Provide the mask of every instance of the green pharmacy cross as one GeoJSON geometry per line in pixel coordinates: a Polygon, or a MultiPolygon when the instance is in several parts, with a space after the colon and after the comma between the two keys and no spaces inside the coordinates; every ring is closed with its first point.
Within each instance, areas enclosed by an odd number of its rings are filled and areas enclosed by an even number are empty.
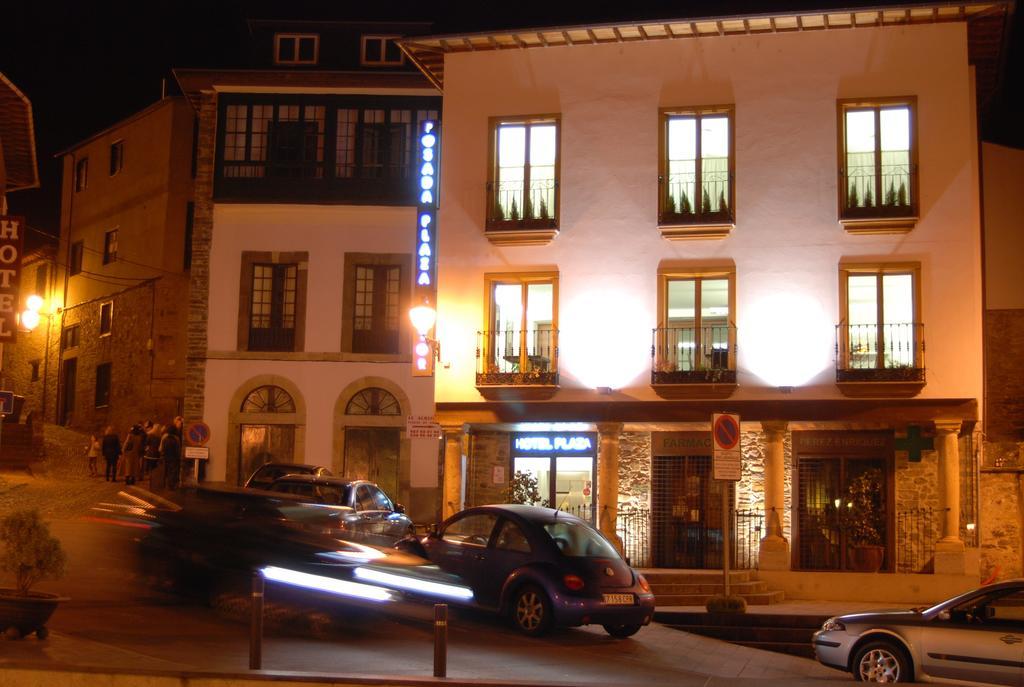
{"type": "Polygon", "coordinates": [[[907,451],[909,462],[921,462],[923,450],[934,450],[934,439],[930,437],[921,437],[921,427],[917,425],[909,425],[906,431],[906,437],[894,439],[894,448],[899,451],[907,451]]]}

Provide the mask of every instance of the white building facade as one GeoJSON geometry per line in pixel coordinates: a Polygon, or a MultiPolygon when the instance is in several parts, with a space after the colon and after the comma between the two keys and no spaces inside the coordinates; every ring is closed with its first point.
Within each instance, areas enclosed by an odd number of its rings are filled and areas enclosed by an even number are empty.
{"type": "Polygon", "coordinates": [[[400,54],[393,38],[417,27],[252,21],[258,71],[178,70],[177,79],[201,111],[187,418],[207,422],[212,433],[205,479],[239,484],[263,462],[276,461],[326,465],[335,475],[374,480],[417,521],[429,522],[435,515],[438,478],[438,440],[407,438],[406,416],[433,414],[433,384],[430,378],[414,379],[411,373],[412,331],[408,321],[414,265],[416,125],[439,116],[440,97],[400,54]]]}
{"type": "Polygon", "coordinates": [[[942,7],[592,25],[405,39],[403,47],[445,96],[440,183],[437,414],[445,430],[443,512],[506,498],[518,472],[537,481],[534,501],[581,513],[619,540],[635,565],[671,568],[714,568],[722,565],[722,490],[727,488],[736,539],[730,544],[732,565],[759,568],[758,576],[797,598],[842,598],[870,581],[877,599],[927,598],[977,585],[977,458],[982,388],[980,223],[975,58],[986,46],[969,42],[971,22],[1005,17],[1007,5],[991,2],[980,8],[942,7]],[[742,479],[729,486],[712,478],[711,414],[725,412],[741,416],[742,479]],[[871,555],[884,576],[862,573],[871,555]]]}

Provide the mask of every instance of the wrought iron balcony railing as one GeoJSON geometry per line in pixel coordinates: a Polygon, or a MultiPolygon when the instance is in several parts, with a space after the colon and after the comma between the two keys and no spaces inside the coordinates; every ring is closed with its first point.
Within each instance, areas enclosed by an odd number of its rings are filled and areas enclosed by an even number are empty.
{"type": "Polygon", "coordinates": [[[736,383],[735,363],[736,329],[732,324],[718,326],[657,328],[653,330],[651,384],[736,383]]]}
{"type": "Polygon", "coordinates": [[[558,382],[558,331],[550,329],[517,330],[508,329],[478,332],[476,355],[477,359],[476,380],[477,386],[502,385],[506,386],[537,385],[555,386],[558,382]]]}
{"type": "Polygon", "coordinates": [[[529,189],[524,189],[524,180],[507,180],[488,183],[489,207],[488,226],[494,228],[513,226],[532,227],[557,227],[557,199],[558,183],[554,176],[554,166],[546,167],[535,166],[530,169],[536,176],[529,180],[529,189]]]}
{"type": "Polygon", "coordinates": [[[916,166],[911,163],[911,151],[884,151],[880,159],[872,152],[847,154],[846,166],[840,169],[840,188],[846,190],[842,205],[842,218],[852,220],[863,219],[908,217],[916,215],[916,193],[917,173],[916,166]]]}
{"type": "Polygon", "coordinates": [[[836,352],[836,373],[838,382],[868,381],[877,382],[925,382],[923,323],[889,323],[879,325],[873,324],[837,325],[836,352]]]}

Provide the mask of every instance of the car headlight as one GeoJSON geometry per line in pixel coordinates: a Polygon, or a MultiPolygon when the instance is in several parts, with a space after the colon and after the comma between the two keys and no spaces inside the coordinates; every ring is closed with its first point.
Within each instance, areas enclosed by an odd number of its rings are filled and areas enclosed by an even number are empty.
{"type": "Polygon", "coordinates": [[[823,632],[838,631],[845,631],[846,629],[844,624],[836,618],[832,617],[824,622],[821,629],[823,632]]]}

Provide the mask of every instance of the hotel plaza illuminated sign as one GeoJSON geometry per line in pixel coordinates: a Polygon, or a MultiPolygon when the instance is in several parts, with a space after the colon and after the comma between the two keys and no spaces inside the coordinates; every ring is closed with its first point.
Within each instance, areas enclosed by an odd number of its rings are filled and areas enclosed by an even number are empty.
{"type": "MultiPolygon", "coordinates": [[[[439,169],[439,132],[437,122],[433,120],[426,120],[421,123],[419,133],[419,151],[418,200],[416,220],[414,303],[418,306],[426,306],[436,310],[436,249],[437,173],[439,169]]],[[[433,341],[433,327],[427,332],[417,332],[413,347],[413,376],[429,376],[433,374],[436,341],[433,341]]]]}
{"type": "Polygon", "coordinates": [[[516,435],[513,441],[514,450],[518,453],[555,453],[564,454],[594,453],[594,443],[592,437],[587,435],[538,434],[536,435],[516,435]]]}

